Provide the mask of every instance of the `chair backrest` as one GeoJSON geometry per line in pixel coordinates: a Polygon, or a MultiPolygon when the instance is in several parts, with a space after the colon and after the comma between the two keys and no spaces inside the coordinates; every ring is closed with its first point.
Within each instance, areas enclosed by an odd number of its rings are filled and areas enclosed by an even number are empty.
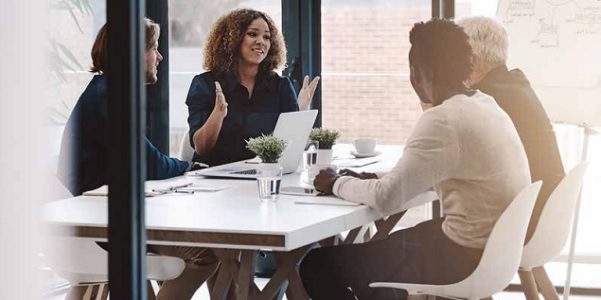
{"type": "Polygon", "coordinates": [[[56,175],[51,175],[49,176],[48,187],[49,187],[48,192],[48,199],[46,200],[53,201],[71,198],[73,197],[73,195],[67,188],[58,178],[56,175]]]}
{"type": "Polygon", "coordinates": [[[189,135],[189,131],[187,130],[186,130],[183,135],[179,145],[179,148],[178,159],[183,161],[190,162],[192,161],[194,150],[190,145],[189,135]]]}
{"type": "Polygon", "coordinates": [[[577,201],[578,201],[584,180],[584,176],[589,162],[582,162],[570,171],[561,181],[549,197],[543,209],[533,236],[524,248],[520,267],[528,270],[534,267],[542,266],[560,254],[566,243],[569,235],[577,201]]]}
{"type": "Polygon", "coordinates": [[[543,182],[538,181],[525,187],[514,199],[499,218],[495,224],[484,249],[482,257],[478,265],[472,274],[459,283],[448,285],[445,289],[445,294],[468,299],[477,299],[486,298],[502,290],[508,285],[518,269],[520,263],[526,231],[535,202],[543,182]]]}

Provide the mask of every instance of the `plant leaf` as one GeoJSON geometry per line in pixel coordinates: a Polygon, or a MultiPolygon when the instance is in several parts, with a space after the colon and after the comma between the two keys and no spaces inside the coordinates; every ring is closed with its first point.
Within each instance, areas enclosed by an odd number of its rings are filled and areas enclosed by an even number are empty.
{"type": "MultiPolygon", "coordinates": [[[[57,46],[66,57],[74,64],[79,68],[79,70],[83,70],[83,68],[79,62],[78,63],[77,59],[67,47],[59,43],[56,43],[57,46]]],[[[73,70],[76,71],[78,71],[77,70],[73,70]]]]}

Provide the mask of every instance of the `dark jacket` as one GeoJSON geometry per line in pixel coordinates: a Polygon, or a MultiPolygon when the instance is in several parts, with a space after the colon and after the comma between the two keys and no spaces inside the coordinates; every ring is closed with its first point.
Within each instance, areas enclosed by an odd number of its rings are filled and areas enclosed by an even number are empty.
{"type": "Polygon", "coordinates": [[[215,81],[219,81],[228,105],[228,113],[224,120],[215,145],[209,152],[201,156],[195,153],[193,160],[213,166],[252,158],[256,156],[246,148],[246,140],[257,137],[263,134],[271,134],[275,128],[276,123],[280,113],[284,112],[299,111],[296,94],[289,79],[273,73],[257,77],[254,89],[250,99],[247,89],[239,83],[235,77],[229,74],[210,72],[206,72],[193,78],[186,101],[189,113],[188,122],[190,129],[190,144],[194,148],[192,137],[195,132],[203,126],[212,112],[215,104],[215,81]]]}
{"type": "MultiPolygon", "coordinates": [[[[86,191],[95,189],[108,183],[108,152],[109,148],[108,117],[108,89],[106,77],[98,74],[91,81],[80,97],[67,122],[62,138],[57,176],[73,195],[80,195],[86,191]]],[[[188,168],[188,163],[166,156],[156,149],[145,136],[147,179],[163,179],[181,175],[188,168]]]]}
{"type": "Polygon", "coordinates": [[[543,185],[536,203],[528,229],[527,240],[532,236],[543,208],[549,196],[565,175],[555,134],[551,123],[542,105],[526,77],[520,69],[510,70],[503,64],[493,69],[479,82],[472,87],[492,96],[503,110],[509,115],[515,126],[526,152],[533,183],[542,179],[543,185]]]}

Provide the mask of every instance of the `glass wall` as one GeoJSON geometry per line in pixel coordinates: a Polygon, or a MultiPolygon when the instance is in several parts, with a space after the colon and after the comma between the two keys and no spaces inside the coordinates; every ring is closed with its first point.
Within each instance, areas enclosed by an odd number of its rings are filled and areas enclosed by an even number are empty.
{"type": "MultiPolygon", "coordinates": [[[[340,143],[346,143],[360,137],[375,137],[379,144],[404,144],[414,124],[421,114],[419,101],[411,86],[409,78],[408,53],[410,48],[409,32],[415,22],[430,20],[432,12],[430,0],[407,0],[403,1],[389,0],[363,1],[322,0],[322,80],[322,102],[323,126],[341,131],[340,143]]],[[[407,226],[430,218],[430,209],[425,207],[412,209],[401,221],[401,225],[407,226]]]]}
{"type": "Polygon", "coordinates": [[[267,13],[281,29],[281,0],[226,0],[222,1],[206,0],[191,1],[187,0],[169,0],[170,26],[170,116],[170,152],[172,156],[177,156],[179,149],[179,144],[183,134],[188,128],[187,120],[188,112],[185,102],[189,87],[193,77],[205,71],[203,67],[204,56],[203,52],[206,39],[214,22],[221,16],[236,8],[250,8],[267,13]]]}
{"type": "MultiPolygon", "coordinates": [[[[581,198],[580,216],[576,244],[576,261],[581,263],[575,265],[572,274],[572,286],[591,288],[601,288],[601,278],[592,274],[601,274],[601,241],[598,237],[598,229],[601,225],[598,213],[601,209],[599,198],[601,194],[601,135],[591,135],[588,150],[589,167],[585,180],[581,198]]],[[[512,37],[512,28],[509,28],[509,37],[510,43],[508,69],[520,68],[524,71],[547,111],[554,126],[565,170],[567,172],[580,162],[584,137],[582,128],[573,123],[579,122],[560,123],[561,116],[556,111],[572,108],[574,103],[563,102],[560,108],[547,98],[552,96],[547,91],[550,87],[543,83],[537,74],[528,70],[529,66],[515,63],[523,60],[515,60],[517,56],[524,57],[524,53],[517,53],[519,47],[523,47],[523,41],[512,37]]],[[[514,1],[484,0],[456,0],[456,19],[469,16],[479,15],[492,16],[504,16],[500,20],[506,24],[515,14],[499,14],[496,9],[514,1]]],[[[532,17],[544,13],[537,9],[537,5],[541,8],[549,6],[562,12],[553,20],[560,25],[571,12],[580,12],[575,3],[540,3],[545,1],[522,1],[522,4],[516,2],[514,9],[527,10],[532,17]]],[[[555,285],[564,285],[566,272],[566,263],[554,263],[547,267],[549,275],[555,285]]],[[[539,50],[540,55],[548,55],[544,47],[534,48],[525,54],[535,56],[539,50]]],[[[569,249],[567,244],[557,262],[565,262],[569,249]]],[[[580,112],[583,118],[587,116],[586,109],[574,110],[577,118],[580,112]]],[[[531,22],[540,23],[543,27],[544,19],[537,17],[531,22]]],[[[541,43],[549,41],[548,36],[544,37],[540,35],[541,43]]],[[[589,65],[585,62],[581,61],[574,64],[589,65]]],[[[579,88],[575,86],[572,93],[576,93],[579,88]]],[[[519,30],[527,30],[527,28],[519,28],[519,30]]],[[[563,35],[564,39],[570,35],[563,35]]],[[[561,50],[558,46],[556,51],[561,50]]]]}
{"type": "Polygon", "coordinates": [[[418,99],[410,85],[408,61],[409,41],[409,32],[415,22],[428,20],[431,16],[431,0],[418,0],[396,1],[392,0],[358,1],[322,0],[322,92],[323,126],[335,128],[342,132],[340,142],[347,142],[359,137],[376,137],[381,144],[403,144],[415,122],[421,114],[418,99]]]}
{"type": "Polygon", "coordinates": [[[49,164],[54,172],[57,163],[63,129],[69,116],[79,97],[91,79],[93,74],[87,71],[91,68],[91,58],[90,53],[96,34],[105,21],[106,12],[104,0],[89,0],[85,1],[71,0],[50,0],[49,21],[51,25],[47,31],[50,54],[47,92],[49,96],[42,101],[48,110],[47,119],[48,138],[50,147],[48,153],[50,157],[49,164]]]}

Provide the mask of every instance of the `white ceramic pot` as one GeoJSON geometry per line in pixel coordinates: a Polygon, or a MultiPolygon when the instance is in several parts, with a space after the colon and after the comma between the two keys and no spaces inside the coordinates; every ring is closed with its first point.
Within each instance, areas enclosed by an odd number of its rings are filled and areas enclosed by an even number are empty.
{"type": "Polygon", "coordinates": [[[332,149],[318,149],[317,152],[317,165],[331,165],[332,161],[333,151],[332,149]]]}

